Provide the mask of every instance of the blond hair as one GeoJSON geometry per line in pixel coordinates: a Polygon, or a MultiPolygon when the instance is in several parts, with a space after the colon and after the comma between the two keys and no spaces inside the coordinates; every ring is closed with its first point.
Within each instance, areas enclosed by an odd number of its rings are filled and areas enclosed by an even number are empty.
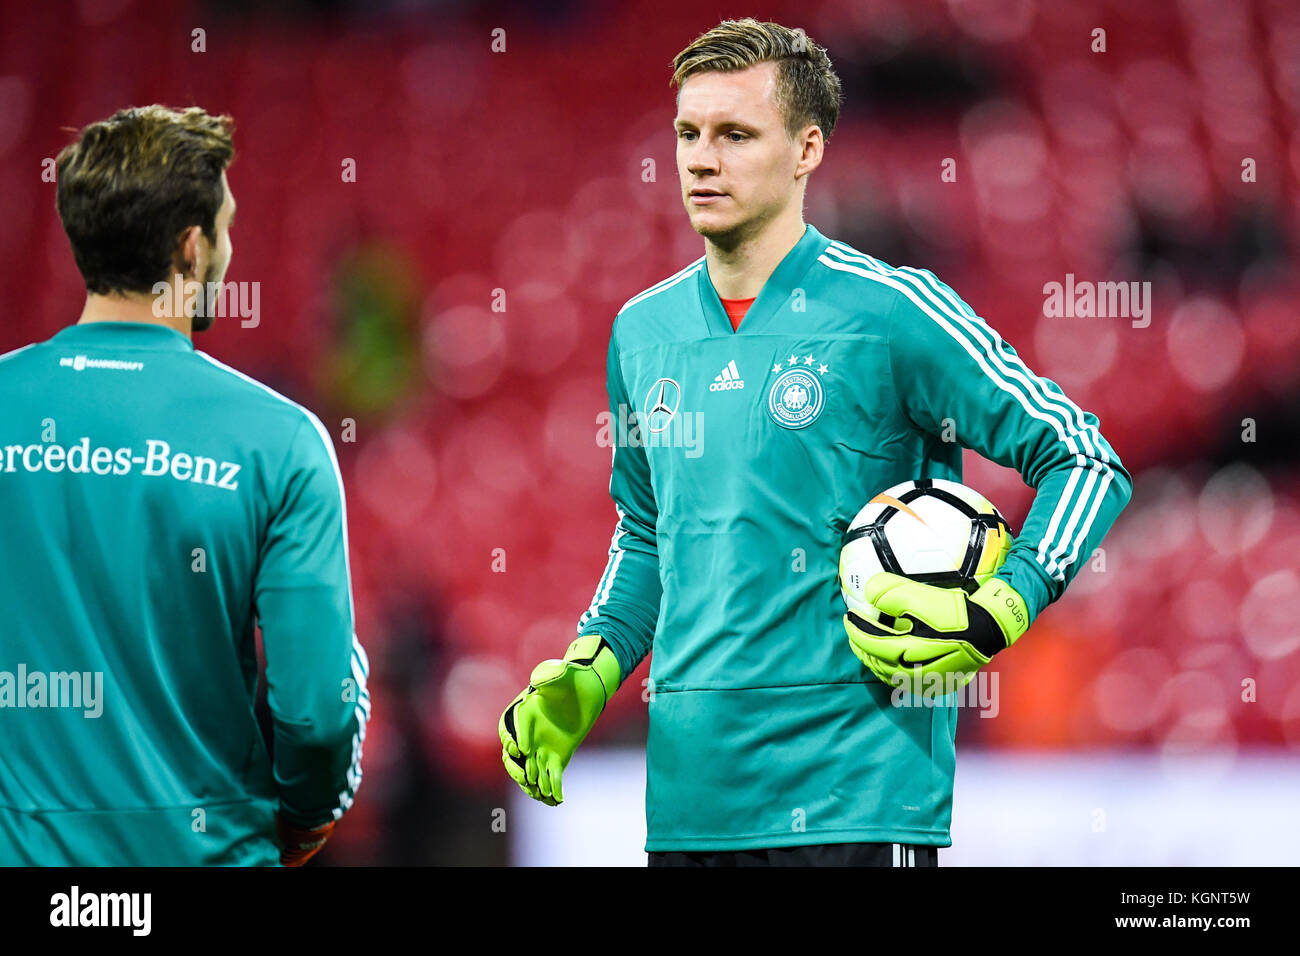
{"type": "Polygon", "coordinates": [[[842,87],[825,49],[813,42],[802,29],[791,29],[776,23],[746,19],[724,21],[695,39],[674,58],[671,84],[679,89],[690,76],[713,71],[739,71],[763,62],[777,62],[776,100],[783,117],[787,134],[793,139],[807,125],[817,125],[827,141],[836,124],[842,99],[842,87]]]}

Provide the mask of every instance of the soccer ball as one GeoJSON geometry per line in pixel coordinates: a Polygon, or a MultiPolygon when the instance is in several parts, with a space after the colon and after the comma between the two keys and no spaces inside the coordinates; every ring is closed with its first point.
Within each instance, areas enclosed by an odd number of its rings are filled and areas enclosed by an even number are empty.
{"type": "Polygon", "coordinates": [[[970,594],[998,570],[1011,546],[1012,536],[1008,523],[988,499],[962,484],[942,479],[918,479],[893,486],[872,498],[850,522],[840,556],[840,582],[842,595],[849,610],[861,617],[879,621],[881,615],[862,598],[864,585],[875,574],[884,570],[939,587],[961,587],[970,594]]]}

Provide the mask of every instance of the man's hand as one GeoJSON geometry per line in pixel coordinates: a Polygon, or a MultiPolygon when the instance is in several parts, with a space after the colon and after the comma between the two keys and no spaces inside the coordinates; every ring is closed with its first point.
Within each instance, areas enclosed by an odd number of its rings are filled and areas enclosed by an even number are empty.
{"type": "Polygon", "coordinates": [[[936,698],[964,685],[997,653],[1012,645],[1027,630],[1029,619],[1026,600],[1003,579],[991,577],[971,595],[959,588],[939,588],[883,571],[872,576],[864,587],[863,599],[881,614],[880,620],[868,621],[850,611],[843,622],[854,654],[882,681],[893,686],[906,686],[913,694],[936,698]]]}
{"type": "Polygon", "coordinates": [[[585,635],[572,642],[563,660],[549,659],[538,664],[531,674],[529,686],[512,701],[499,719],[499,734],[503,748],[502,760],[508,773],[528,796],[553,807],[563,801],[562,774],[621,680],[620,669],[611,647],[598,635],[585,635]]]}
{"type": "Polygon", "coordinates": [[[276,819],[277,833],[281,847],[281,865],[288,867],[300,867],[321,849],[331,834],[336,821],[330,821],[317,827],[310,828],[291,823],[278,813],[276,819]]]}

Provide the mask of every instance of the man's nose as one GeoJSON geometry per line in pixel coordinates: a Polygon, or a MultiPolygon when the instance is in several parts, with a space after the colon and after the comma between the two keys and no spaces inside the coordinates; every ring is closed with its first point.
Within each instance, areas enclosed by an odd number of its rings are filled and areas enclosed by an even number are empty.
{"type": "Polygon", "coordinates": [[[692,145],[691,150],[687,157],[687,170],[695,174],[699,174],[718,171],[718,158],[716,149],[701,140],[692,145]]]}

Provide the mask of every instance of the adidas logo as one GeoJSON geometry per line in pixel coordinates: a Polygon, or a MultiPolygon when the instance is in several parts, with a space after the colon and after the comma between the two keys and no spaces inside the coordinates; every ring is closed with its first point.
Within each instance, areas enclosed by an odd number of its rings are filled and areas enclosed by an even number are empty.
{"type": "Polygon", "coordinates": [[[713,392],[744,388],[744,380],[740,378],[736,364],[733,359],[728,364],[709,386],[709,390],[713,392]]]}

